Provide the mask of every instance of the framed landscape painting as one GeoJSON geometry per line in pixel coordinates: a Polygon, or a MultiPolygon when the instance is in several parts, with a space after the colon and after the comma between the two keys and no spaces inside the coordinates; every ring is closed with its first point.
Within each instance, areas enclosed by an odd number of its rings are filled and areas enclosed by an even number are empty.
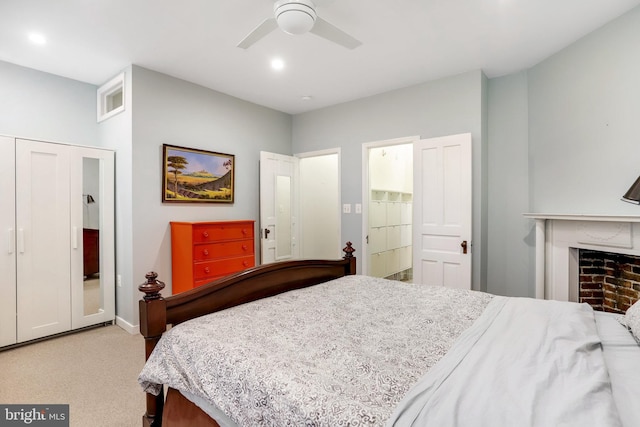
{"type": "Polygon", "coordinates": [[[175,146],[163,144],[163,185],[162,202],[171,203],[175,202],[212,203],[234,203],[235,156],[233,155],[175,146]]]}

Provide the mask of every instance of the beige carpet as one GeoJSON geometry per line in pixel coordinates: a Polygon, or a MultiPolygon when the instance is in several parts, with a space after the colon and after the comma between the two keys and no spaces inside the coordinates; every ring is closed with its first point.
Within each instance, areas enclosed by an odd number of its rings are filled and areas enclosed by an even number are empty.
{"type": "Polygon", "coordinates": [[[144,363],[144,339],[139,335],[131,335],[117,326],[113,325],[88,330],[0,352],[0,403],[7,404],[19,403],[24,404],[70,404],[70,427],[119,427],[140,426],[146,397],[137,383],[137,376],[144,363]]]}

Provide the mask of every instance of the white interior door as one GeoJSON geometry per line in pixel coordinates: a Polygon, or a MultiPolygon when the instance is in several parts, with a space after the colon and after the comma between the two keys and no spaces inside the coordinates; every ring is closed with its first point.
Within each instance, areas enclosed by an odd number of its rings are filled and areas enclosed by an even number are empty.
{"type": "Polygon", "coordinates": [[[472,181],[472,164],[471,133],[421,140],[414,143],[414,196],[413,213],[414,282],[456,288],[471,289],[472,181]]]}
{"type": "Polygon", "coordinates": [[[69,330],[71,325],[70,290],[70,234],[69,147],[63,145],[24,140],[16,140],[16,172],[17,264],[17,336],[19,342],[37,338],[69,330]]]}
{"type": "Polygon", "coordinates": [[[15,231],[15,147],[14,138],[0,136],[0,200],[2,200],[2,208],[0,208],[0,233],[1,237],[0,266],[0,298],[0,347],[16,343],[16,296],[15,231]]]}
{"type": "Polygon", "coordinates": [[[299,252],[297,241],[298,229],[297,221],[298,217],[297,211],[298,173],[299,159],[295,157],[266,152],[260,152],[260,225],[261,263],[264,264],[298,258],[299,252]]]}

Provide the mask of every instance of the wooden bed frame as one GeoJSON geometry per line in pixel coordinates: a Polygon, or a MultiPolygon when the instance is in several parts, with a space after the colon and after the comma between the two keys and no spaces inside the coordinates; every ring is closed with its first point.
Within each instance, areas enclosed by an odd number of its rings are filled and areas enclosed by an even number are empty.
{"type": "MultiPolygon", "coordinates": [[[[310,286],[348,275],[356,274],[356,260],[351,242],[347,242],[343,260],[298,260],[262,265],[216,280],[200,287],[165,298],[159,292],[166,286],[158,280],[155,272],[146,273],[146,282],[139,286],[139,290],[146,295],[139,301],[140,323],[140,331],[145,340],[145,361],[149,357],[168,325],[175,325],[193,318],[291,290],[310,286]]],[[[157,397],[147,392],[146,399],[146,412],[143,416],[143,426],[150,427],[187,425],[192,426],[219,426],[206,413],[185,398],[176,390],[169,388],[166,399],[162,392],[157,397]]]]}

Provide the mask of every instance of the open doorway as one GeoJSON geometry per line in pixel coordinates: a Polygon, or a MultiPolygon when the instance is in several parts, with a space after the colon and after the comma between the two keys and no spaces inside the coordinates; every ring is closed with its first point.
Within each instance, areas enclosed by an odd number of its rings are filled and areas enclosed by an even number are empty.
{"type": "Polygon", "coordinates": [[[341,257],[340,174],[340,150],[336,148],[327,150],[297,154],[292,156],[266,152],[261,152],[260,169],[260,232],[261,264],[303,258],[335,259],[341,257]]]}
{"type": "Polygon", "coordinates": [[[442,286],[471,289],[472,225],[472,141],[470,133],[422,139],[411,137],[363,144],[362,158],[363,172],[363,217],[362,244],[366,251],[363,262],[363,273],[369,275],[442,286]],[[406,156],[402,155],[402,147],[412,154],[406,156]]]}
{"type": "Polygon", "coordinates": [[[412,215],[413,193],[413,143],[420,138],[415,136],[363,144],[363,238],[362,247],[366,248],[366,255],[363,264],[363,274],[405,281],[412,281],[412,215]]]}
{"type": "Polygon", "coordinates": [[[299,164],[300,192],[299,202],[300,228],[300,257],[310,259],[337,259],[342,257],[341,224],[341,217],[340,204],[341,198],[340,185],[340,148],[297,154],[296,155],[300,160],[299,164]]]}

